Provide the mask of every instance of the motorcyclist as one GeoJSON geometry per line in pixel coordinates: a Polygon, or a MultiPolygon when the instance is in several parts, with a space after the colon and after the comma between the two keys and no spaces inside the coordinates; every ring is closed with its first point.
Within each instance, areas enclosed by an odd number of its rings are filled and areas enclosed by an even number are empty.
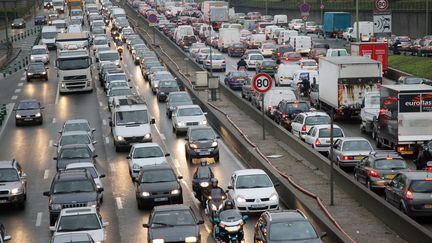
{"type": "Polygon", "coordinates": [[[196,169],[193,175],[193,178],[196,179],[197,179],[199,174],[210,174],[212,179],[214,176],[214,175],[210,167],[207,163],[207,160],[205,159],[201,159],[199,166],[196,169]]]}
{"type": "Polygon", "coordinates": [[[308,96],[310,88],[310,83],[309,79],[305,78],[303,78],[301,82],[297,84],[301,86],[300,89],[300,93],[304,95],[302,96],[308,96]]]}
{"type": "Polygon", "coordinates": [[[199,167],[198,165],[193,174],[193,181],[192,185],[193,189],[196,194],[196,198],[200,200],[201,201],[206,201],[202,198],[202,194],[206,194],[203,196],[207,197],[208,195],[208,191],[207,191],[209,186],[205,187],[205,188],[200,186],[200,184],[203,180],[209,182],[207,181],[214,177],[214,175],[212,171],[210,166],[207,164],[207,160],[203,158],[200,162],[199,167]],[[208,180],[202,179],[204,178],[208,178],[208,180]]]}
{"type": "MultiPolygon", "coordinates": [[[[223,189],[218,186],[218,179],[216,178],[212,178],[211,181],[210,189],[206,192],[202,192],[207,194],[205,195],[208,200],[216,199],[218,198],[211,198],[212,195],[217,195],[221,197],[226,197],[225,192],[223,189]]],[[[206,203],[206,207],[207,209],[207,205],[206,203]]]]}
{"type": "Polygon", "coordinates": [[[237,70],[241,70],[240,69],[242,66],[245,70],[247,65],[247,64],[245,60],[243,59],[245,58],[241,58],[237,64],[237,70]]]}

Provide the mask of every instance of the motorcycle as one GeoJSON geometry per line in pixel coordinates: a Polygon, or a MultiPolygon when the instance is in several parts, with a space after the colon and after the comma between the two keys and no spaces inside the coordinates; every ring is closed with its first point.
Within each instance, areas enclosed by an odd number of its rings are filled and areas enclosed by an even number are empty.
{"type": "Polygon", "coordinates": [[[205,206],[206,200],[207,200],[206,195],[209,194],[209,191],[211,180],[214,177],[210,169],[208,170],[197,171],[194,175],[194,177],[192,181],[192,188],[195,196],[201,203],[201,205],[205,206]]]}
{"type": "Polygon", "coordinates": [[[428,167],[428,164],[431,160],[432,162],[432,155],[429,148],[431,147],[432,149],[432,141],[429,141],[422,145],[421,148],[416,159],[414,161],[415,166],[416,164],[416,169],[418,170],[422,170],[428,167]]]}
{"type": "Polygon", "coordinates": [[[238,210],[234,209],[230,209],[221,212],[218,218],[214,218],[214,225],[213,236],[216,242],[235,243],[245,242],[244,239],[244,234],[243,227],[248,218],[247,214],[242,216],[238,210]]]}
{"type": "Polygon", "coordinates": [[[210,195],[208,195],[207,200],[205,212],[208,215],[211,222],[214,222],[214,219],[218,218],[220,213],[224,208],[227,197],[225,193],[220,193],[220,191],[218,190],[211,190],[210,195]]]}
{"type": "Polygon", "coordinates": [[[304,97],[306,98],[310,96],[310,89],[309,89],[304,92],[302,92],[303,86],[303,84],[302,83],[298,83],[297,86],[299,87],[297,87],[299,94],[299,96],[304,97]]]}

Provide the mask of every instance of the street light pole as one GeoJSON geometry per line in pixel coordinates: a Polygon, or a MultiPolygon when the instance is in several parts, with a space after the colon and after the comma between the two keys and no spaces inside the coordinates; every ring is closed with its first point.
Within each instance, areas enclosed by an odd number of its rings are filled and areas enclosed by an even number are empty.
{"type": "Polygon", "coordinates": [[[213,65],[212,60],[212,46],[210,43],[210,76],[213,77],[213,68],[212,63],[213,65]]]}
{"type": "Polygon", "coordinates": [[[429,0],[426,0],[426,31],[425,35],[428,35],[429,33],[429,0]]]}
{"type": "Polygon", "coordinates": [[[359,42],[360,40],[359,24],[359,0],[356,0],[356,41],[359,42]]]}
{"type": "Polygon", "coordinates": [[[265,0],[265,14],[268,15],[268,0],[265,0]]]}
{"type": "Polygon", "coordinates": [[[331,113],[330,134],[330,158],[331,163],[330,174],[330,205],[333,206],[334,204],[334,179],[333,175],[334,171],[333,165],[334,167],[333,156],[333,151],[334,133],[333,127],[334,123],[334,112],[332,108],[331,113]]]}

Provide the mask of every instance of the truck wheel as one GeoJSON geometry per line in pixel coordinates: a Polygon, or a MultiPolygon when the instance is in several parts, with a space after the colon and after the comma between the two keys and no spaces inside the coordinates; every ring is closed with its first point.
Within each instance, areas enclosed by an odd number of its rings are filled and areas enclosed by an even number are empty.
{"type": "Polygon", "coordinates": [[[378,137],[376,137],[375,141],[376,139],[376,147],[378,148],[382,148],[382,143],[380,142],[378,137]]]}

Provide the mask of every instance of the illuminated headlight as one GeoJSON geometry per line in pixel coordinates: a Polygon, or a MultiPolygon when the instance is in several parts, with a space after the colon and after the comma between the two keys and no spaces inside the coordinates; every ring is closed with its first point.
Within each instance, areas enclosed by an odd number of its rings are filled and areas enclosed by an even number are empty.
{"type": "Polygon", "coordinates": [[[185,241],[187,243],[197,242],[197,238],[193,236],[189,236],[191,237],[187,237],[186,236],[185,241]]]}
{"type": "Polygon", "coordinates": [[[89,207],[91,207],[96,208],[97,206],[97,201],[90,201],[92,202],[88,202],[87,205],[89,207]]]}
{"type": "Polygon", "coordinates": [[[141,57],[136,56],[135,59],[136,60],[138,60],[139,62],[140,58],[141,57]]]}
{"type": "Polygon", "coordinates": [[[22,115],[16,114],[16,118],[21,118],[21,116],[22,115]]]}
{"type": "Polygon", "coordinates": [[[62,209],[62,205],[60,204],[51,204],[51,209],[54,210],[61,210],[62,209]]]}
{"type": "Polygon", "coordinates": [[[201,124],[206,125],[207,123],[207,121],[205,120],[201,122],[203,123],[201,124]]]}
{"type": "Polygon", "coordinates": [[[175,107],[171,106],[169,108],[170,111],[173,111],[175,109],[173,108],[175,107]]]}
{"type": "Polygon", "coordinates": [[[120,136],[117,136],[117,140],[120,141],[124,141],[124,137],[120,136]]]}
{"type": "Polygon", "coordinates": [[[193,149],[197,149],[199,147],[197,145],[192,143],[191,145],[190,143],[190,147],[193,149]]]}
{"type": "Polygon", "coordinates": [[[46,75],[46,72],[45,71],[40,74],[45,75],[46,75]]]}
{"type": "Polygon", "coordinates": [[[144,138],[146,139],[150,139],[151,138],[151,134],[150,133],[146,133],[148,134],[145,134],[144,138]]]}
{"type": "Polygon", "coordinates": [[[135,170],[140,169],[140,165],[136,164],[133,164],[133,169],[135,170]]]}
{"type": "Polygon", "coordinates": [[[229,232],[235,232],[239,231],[241,227],[238,225],[236,226],[225,226],[224,229],[229,232]]]}
{"type": "Polygon", "coordinates": [[[154,87],[157,88],[159,87],[159,83],[157,81],[155,84],[154,82],[154,87]]]}
{"type": "Polygon", "coordinates": [[[215,211],[222,209],[223,205],[224,204],[219,204],[221,205],[217,206],[213,204],[211,206],[212,210],[216,210],[215,211]]]}
{"type": "Polygon", "coordinates": [[[152,243],[164,243],[164,240],[162,239],[154,239],[153,238],[152,243]]]}
{"type": "Polygon", "coordinates": [[[180,194],[180,190],[179,189],[175,189],[171,191],[170,194],[175,195],[180,194]]]}
{"type": "Polygon", "coordinates": [[[183,126],[184,123],[180,122],[177,122],[177,126],[183,126]]]}
{"type": "Polygon", "coordinates": [[[150,193],[148,192],[143,192],[140,194],[144,197],[149,197],[150,195],[150,193]]]}
{"type": "Polygon", "coordinates": [[[31,61],[35,61],[37,59],[33,56],[31,56],[31,61]]]}
{"type": "Polygon", "coordinates": [[[100,184],[96,184],[96,186],[98,189],[102,188],[100,184]]]}
{"type": "Polygon", "coordinates": [[[35,114],[36,117],[40,117],[41,115],[41,113],[39,112],[35,114]]]}
{"type": "Polygon", "coordinates": [[[202,187],[208,187],[209,186],[209,182],[201,182],[200,185],[202,187]]]}
{"type": "Polygon", "coordinates": [[[218,145],[218,143],[216,141],[212,143],[211,146],[212,147],[217,147],[218,145]]]}
{"type": "Polygon", "coordinates": [[[65,88],[65,83],[63,81],[61,84],[62,89],[63,88],[65,88]]]}
{"type": "Polygon", "coordinates": [[[120,67],[120,63],[121,62],[117,61],[116,62],[117,67],[120,67]]]}
{"type": "Polygon", "coordinates": [[[27,76],[32,76],[34,74],[30,72],[29,73],[28,71],[27,76]]]}
{"type": "Polygon", "coordinates": [[[278,200],[278,195],[275,191],[269,198],[270,201],[274,201],[278,200]]]}
{"type": "Polygon", "coordinates": [[[22,188],[15,188],[11,190],[11,194],[14,195],[22,194],[24,191],[24,189],[22,188]]]}
{"type": "Polygon", "coordinates": [[[246,201],[246,199],[245,198],[241,196],[237,196],[236,201],[239,203],[245,203],[246,201]]]}

